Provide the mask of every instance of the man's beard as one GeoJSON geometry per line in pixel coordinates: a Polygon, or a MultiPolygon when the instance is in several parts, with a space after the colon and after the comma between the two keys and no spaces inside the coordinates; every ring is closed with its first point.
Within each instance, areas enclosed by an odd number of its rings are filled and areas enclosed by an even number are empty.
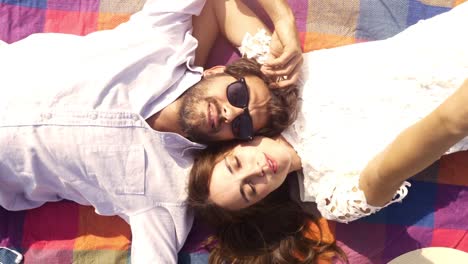
{"type": "Polygon", "coordinates": [[[179,124],[182,129],[183,133],[189,138],[195,141],[202,143],[207,143],[214,140],[201,129],[202,126],[206,126],[206,121],[207,119],[206,112],[201,110],[207,108],[208,103],[212,103],[218,110],[218,114],[220,108],[218,102],[211,97],[206,97],[206,86],[202,85],[202,83],[199,83],[194,86],[186,91],[183,95],[181,105],[179,112],[179,124]]]}

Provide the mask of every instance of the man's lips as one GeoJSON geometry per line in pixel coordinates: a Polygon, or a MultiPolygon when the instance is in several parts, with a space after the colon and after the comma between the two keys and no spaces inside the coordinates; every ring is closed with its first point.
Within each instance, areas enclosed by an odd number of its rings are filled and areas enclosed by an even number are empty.
{"type": "Polygon", "coordinates": [[[211,129],[211,130],[216,131],[219,125],[219,119],[218,112],[216,106],[212,103],[208,103],[208,123],[211,129]]]}
{"type": "Polygon", "coordinates": [[[275,174],[277,172],[278,166],[277,162],[265,153],[264,153],[268,166],[275,174]]]}

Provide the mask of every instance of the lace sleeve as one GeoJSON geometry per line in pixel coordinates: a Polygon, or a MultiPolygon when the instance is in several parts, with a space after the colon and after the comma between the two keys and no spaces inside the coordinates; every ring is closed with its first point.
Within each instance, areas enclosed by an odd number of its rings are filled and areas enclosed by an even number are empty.
{"type": "Polygon", "coordinates": [[[255,35],[251,35],[251,34],[247,32],[244,37],[241,45],[239,48],[240,54],[241,52],[242,57],[246,57],[250,59],[255,59],[259,64],[264,64],[268,57],[270,53],[270,46],[271,38],[264,29],[260,29],[255,35]]]}
{"type": "Polygon", "coordinates": [[[364,192],[359,187],[359,174],[357,176],[342,178],[334,183],[330,183],[326,188],[320,191],[316,198],[317,207],[324,218],[344,223],[347,223],[372,214],[389,205],[396,202],[400,202],[408,194],[408,189],[411,185],[409,182],[405,181],[396,192],[392,200],[382,207],[377,207],[367,204],[366,198],[364,192]]]}

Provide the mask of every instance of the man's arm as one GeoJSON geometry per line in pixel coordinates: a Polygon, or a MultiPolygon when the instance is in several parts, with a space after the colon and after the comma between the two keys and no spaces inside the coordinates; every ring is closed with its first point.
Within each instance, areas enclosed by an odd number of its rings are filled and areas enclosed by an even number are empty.
{"type": "Polygon", "coordinates": [[[178,252],[182,247],[186,239],[192,225],[193,217],[186,209],[177,207],[171,208],[157,207],[150,210],[131,216],[129,222],[131,227],[132,235],[131,263],[177,263],[177,256],[178,252]]]}
{"type": "Polygon", "coordinates": [[[254,34],[260,29],[264,29],[268,32],[271,32],[249,7],[239,0],[207,0],[205,5],[200,15],[193,17],[193,35],[199,42],[199,46],[197,47],[195,65],[204,66],[210,51],[219,33],[224,35],[231,44],[237,47],[240,46],[244,37],[247,32],[254,34]]]}
{"type": "MultiPolygon", "coordinates": [[[[264,29],[271,34],[269,29],[266,26],[256,15],[253,11],[240,0],[225,0],[221,1],[213,0],[207,0],[204,8],[200,16],[193,17],[193,35],[198,39],[199,43],[196,55],[196,65],[203,66],[218,34],[221,33],[227,38],[229,42],[236,46],[240,46],[244,37],[247,32],[253,35],[257,33],[259,29],[264,29]]],[[[295,23],[295,19],[291,10],[286,1],[280,0],[258,0],[270,17],[275,26],[271,46],[270,46],[273,56],[278,57],[267,63],[269,67],[263,70],[267,74],[277,76],[288,76],[288,79],[277,84],[281,87],[295,83],[299,77],[300,67],[302,64],[302,53],[295,23]]]]}
{"type": "Polygon", "coordinates": [[[468,78],[459,89],[435,110],[423,119],[400,133],[397,137],[384,151],[379,154],[371,161],[368,164],[361,174],[359,188],[364,191],[368,204],[375,206],[382,206],[392,199],[393,196],[404,180],[410,178],[430,165],[438,159],[453,145],[464,138],[468,135],[468,78]]]}

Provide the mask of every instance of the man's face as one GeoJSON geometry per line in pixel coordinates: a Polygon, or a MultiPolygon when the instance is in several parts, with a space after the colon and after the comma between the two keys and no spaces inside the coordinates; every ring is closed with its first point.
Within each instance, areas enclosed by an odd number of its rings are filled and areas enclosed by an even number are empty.
{"type": "MultiPolygon", "coordinates": [[[[179,112],[180,118],[180,123],[187,136],[197,141],[204,142],[230,140],[235,138],[232,129],[232,121],[245,111],[241,108],[233,106],[228,100],[226,91],[228,85],[236,81],[235,77],[225,75],[212,77],[207,80],[203,80],[197,85],[188,90],[183,96],[181,107],[179,112]]],[[[257,131],[265,126],[268,121],[267,105],[271,97],[268,87],[263,80],[255,76],[246,76],[245,79],[249,92],[249,101],[248,105],[249,113],[252,119],[254,131],[257,131]]]]}

